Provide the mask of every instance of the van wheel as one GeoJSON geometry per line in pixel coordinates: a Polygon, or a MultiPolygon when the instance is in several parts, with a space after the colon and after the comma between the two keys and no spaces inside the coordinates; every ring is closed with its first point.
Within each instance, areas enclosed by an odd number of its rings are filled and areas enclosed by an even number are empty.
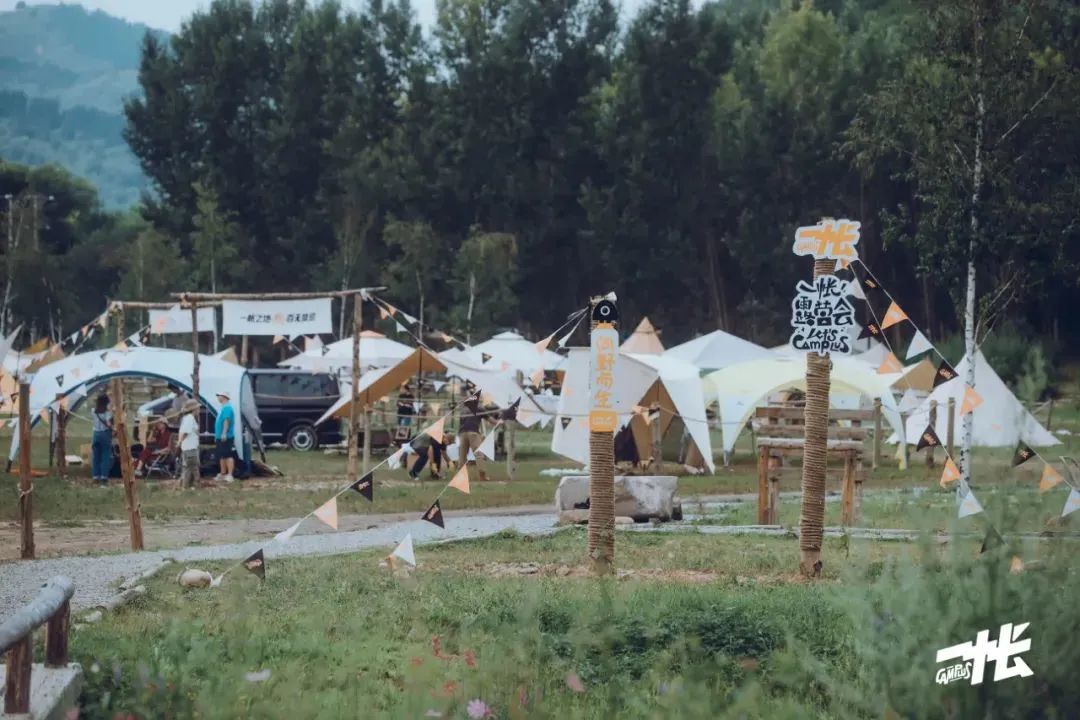
{"type": "Polygon", "coordinates": [[[290,429],[286,437],[286,444],[291,450],[302,451],[310,451],[318,448],[318,437],[314,426],[309,423],[303,423],[294,426],[290,429]]]}

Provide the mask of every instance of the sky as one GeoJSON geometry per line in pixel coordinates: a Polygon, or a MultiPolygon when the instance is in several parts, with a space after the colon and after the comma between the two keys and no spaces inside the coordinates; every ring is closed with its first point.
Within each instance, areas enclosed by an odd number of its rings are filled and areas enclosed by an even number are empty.
{"type": "MultiPolygon", "coordinates": [[[[155,28],[174,32],[178,30],[182,21],[197,9],[208,6],[210,0],[81,0],[66,4],[80,4],[89,9],[100,9],[110,14],[135,22],[140,22],[155,28]]],[[[426,27],[431,27],[435,16],[435,0],[413,0],[413,5],[422,24],[426,27]]],[[[643,0],[623,0],[623,10],[632,12],[645,2],[643,0]]],[[[19,0],[0,0],[0,11],[13,10],[19,0]]],[[[359,7],[363,0],[343,0],[341,4],[346,7],[359,7]]],[[[27,0],[27,5],[44,4],[61,4],[50,0],[27,0]]]]}

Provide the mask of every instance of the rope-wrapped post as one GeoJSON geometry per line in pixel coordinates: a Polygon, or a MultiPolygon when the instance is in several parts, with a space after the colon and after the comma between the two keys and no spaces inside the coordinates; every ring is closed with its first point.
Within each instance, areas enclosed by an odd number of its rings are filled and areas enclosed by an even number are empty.
{"type": "MultiPolygon", "coordinates": [[[[802,497],[800,520],[800,572],[807,576],[819,576],[821,569],[821,554],[825,508],[825,491],[827,464],[827,450],[831,361],[828,355],[809,352],[806,357],[806,398],[804,414],[805,435],[801,485],[802,497]]],[[[815,260],[813,278],[833,274],[835,260],[815,260]]]]}
{"type": "Polygon", "coordinates": [[[617,319],[617,311],[612,300],[595,298],[590,302],[591,354],[590,374],[589,443],[590,501],[588,523],[588,551],[592,572],[597,575],[608,575],[614,573],[615,541],[614,490],[614,433],[617,420],[613,405],[615,370],[618,354],[618,341],[615,323],[617,319]]]}

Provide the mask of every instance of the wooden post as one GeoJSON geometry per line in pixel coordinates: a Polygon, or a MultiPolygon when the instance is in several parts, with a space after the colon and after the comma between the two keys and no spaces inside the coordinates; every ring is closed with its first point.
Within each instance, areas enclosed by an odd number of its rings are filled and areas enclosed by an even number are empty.
{"type": "Polygon", "coordinates": [[[364,432],[363,443],[362,464],[363,472],[367,474],[371,465],[371,455],[374,417],[370,408],[365,405],[363,415],[363,428],[364,432]]]}
{"type": "Polygon", "coordinates": [[[649,411],[651,439],[651,452],[653,460],[651,469],[654,474],[659,475],[663,473],[661,419],[662,417],[659,402],[651,404],[649,411]]]}
{"type": "Polygon", "coordinates": [[[769,505],[770,501],[769,490],[768,459],[768,448],[763,445],[758,447],[758,460],[757,464],[758,474],[758,524],[769,524],[769,505]]]}
{"type": "Polygon", "coordinates": [[[138,500],[129,440],[126,428],[125,410],[122,385],[120,379],[112,379],[111,385],[112,404],[114,408],[114,434],[119,447],[121,471],[124,488],[125,502],[128,515],[131,546],[132,550],[142,550],[144,545],[140,514],[141,510],[138,500]]]}
{"type": "Polygon", "coordinates": [[[242,335],[241,348],[240,363],[242,367],[248,367],[249,359],[249,335],[242,335]]]}
{"type": "MultiPolygon", "coordinates": [[[[938,403],[936,399],[931,399],[929,411],[929,426],[936,428],[937,412],[938,403]]],[[[935,462],[934,453],[935,449],[934,446],[928,446],[925,450],[925,461],[928,468],[934,467],[935,462]]]]}
{"type": "MultiPolygon", "coordinates": [[[[613,301],[594,297],[590,302],[590,343],[591,347],[589,401],[589,483],[588,552],[592,573],[596,575],[609,575],[614,573],[615,547],[614,480],[614,423],[613,413],[594,407],[592,377],[600,372],[593,366],[597,357],[605,357],[611,352],[614,364],[612,375],[617,373],[618,344],[617,335],[614,340],[615,347],[609,350],[608,346],[617,327],[617,309],[613,301]]],[[[613,387],[618,380],[613,377],[613,387]]]]}
{"type": "Polygon", "coordinates": [[[873,416],[874,428],[872,466],[875,470],[879,468],[881,462],[882,430],[882,410],[881,400],[879,397],[874,399],[873,416]]]}
{"type": "MultiPolygon", "coordinates": [[[[359,293],[353,295],[353,340],[352,344],[351,395],[350,411],[348,429],[349,433],[347,475],[350,482],[358,480],[358,441],[359,419],[361,413],[359,385],[360,379],[360,341],[362,329],[362,307],[363,296],[359,293]]],[[[365,446],[369,447],[370,439],[365,439],[365,446]]],[[[365,435],[370,435],[369,428],[365,427],[365,435]]],[[[368,465],[365,459],[365,471],[368,465]]]]}
{"type": "Polygon", "coordinates": [[[65,601],[59,610],[50,617],[47,623],[46,636],[46,647],[45,666],[53,668],[66,666],[68,660],[68,636],[70,617],[70,601],[65,601]]]}
{"type": "Polygon", "coordinates": [[[779,475],[770,474],[769,479],[769,503],[768,520],[767,524],[774,525],[779,525],[779,514],[780,494],[779,485],[780,479],[779,475]]]}
{"type": "Polygon", "coordinates": [[[1055,398],[1051,397],[1049,401],[1048,415],[1045,427],[1048,432],[1052,432],[1052,423],[1053,415],[1055,404],[1055,398]]]}
{"type": "Polygon", "coordinates": [[[192,387],[193,399],[200,400],[200,363],[198,333],[198,307],[196,303],[192,302],[190,308],[192,323],[192,344],[193,362],[192,387]]]}
{"type": "Polygon", "coordinates": [[[516,430],[517,424],[516,420],[510,419],[505,421],[506,468],[508,481],[512,481],[516,479],[516,430]]]}
{"type": "Polygon", "coordinates": [[[947,426],[946,431],[947,439],[946,444],[949,457],[954,457],[954,444],[955,402],[955,397],[949,397],[947,404],[947,426]]]}
{"type": "Polygon", "coordinates": [[[63,393],[57,393],[56,398],[57,407],[56,418],[57,427],[56,430],[56,441],[54,449],[56,456],[56,464],[61,477],[66,477],[66,426],[69,414],[66,407],[66,402],[63,393]]]}
{"type": "MultiPolygon", "coordinates": [[[[910,448],[909,439],[905,437],[904,441],[901,445],[901,449],[902,453],[901,458],[901,469],[906,470],[909,468],[910,458],[910,448]]],[[[901,427],[906,429],[907,425],[906,424],[907,417],[906,413],[900,413],[901,427]]]]}
{"type": "Polygon", "coordinates": [[[32,634],[27,634],[24,638],[11,647],[7,654],[4,713],[10,715],[24,714],[29,713],[30,701],[32,654],[32,634]]]}
{"type": "Polygon", "coordinates": [[[35,555],[32,502],[33,484],[31,469],[31,446],[30,385],[22,381],[19,386],[19,465],[20,487],[19,502],[21,535],[20,554],[21,559],[34,559],[35,555]]]}
{"type": "Polygon", "coordinates": [[[855,495],[855,451],[845,451],[844,456],[844,462],[842,480],[842,514],[841,523],[845,526],[850,526],[854,523],[855,495]]]}

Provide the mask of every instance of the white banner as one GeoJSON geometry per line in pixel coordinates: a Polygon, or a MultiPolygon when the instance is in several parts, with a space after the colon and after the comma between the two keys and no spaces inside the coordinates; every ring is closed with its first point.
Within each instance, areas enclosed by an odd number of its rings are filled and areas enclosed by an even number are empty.
{"type": "MultiPolygon", "coordinates": [[[[150,332],[157,335],[168,334],[190,333],[192,329],[192,315],[190,309],[182,309],[178,304],[167,310],[149,310],[150,332]]],[[[214,306],[197,309],[197,315],[198,331],[203,332],[216,332],[216,314],[214,306]]]]}
{"type": "Polygon", "coordinates": [[[223,335],[258,335],[295,337],[300,335],[329,334],[333,331],[330,297],[304,300],[245,301],[224,301],[223,306],[223,335]]]}
{"type": "Polygon", "coordinates": [[[589,424],[589,432],[613,432],[617,429],[618,419],[615,411],[613,394],[618,353],[618,334],[611,323],[598,323],[591,333],[591,341],[589,424]]]}

